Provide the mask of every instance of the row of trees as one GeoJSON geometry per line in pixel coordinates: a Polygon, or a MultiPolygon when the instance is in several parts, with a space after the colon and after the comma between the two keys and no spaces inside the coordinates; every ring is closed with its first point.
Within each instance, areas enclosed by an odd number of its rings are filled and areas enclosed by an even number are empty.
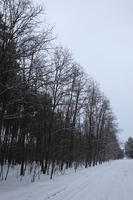
{"type": "MultiPolygon", "coordinates": [[[[122,157],[122,153],[117,138],[118,127],[114,115],[111,110],[109,100],[100,92],[98,84],[91,78],[86,75],[80,65],[74,62],[69,50],[59,47],[55,47],[52,42],[54,38],[52,32],[52,28],[45,23],[40,22],[39,19],[42,12],[42,8],[33,6],[30,0],[1,0],[0,5],[0,168],[1,166],[0,176],[3,177],[3,168],[6,163],[9,169],[12,165],[20,164],[20,175],[24,176],[27,164],[39,163],[42,173],[50,173],[50,177],[52,178],[55,168],[62,171],[64,168],[68,168],[74,165],[76,169],[80,164],[86,167],[112,159],[117,159],[122,157]]],[[[8,170],[6,176],[7,178],[8,170]]]]}

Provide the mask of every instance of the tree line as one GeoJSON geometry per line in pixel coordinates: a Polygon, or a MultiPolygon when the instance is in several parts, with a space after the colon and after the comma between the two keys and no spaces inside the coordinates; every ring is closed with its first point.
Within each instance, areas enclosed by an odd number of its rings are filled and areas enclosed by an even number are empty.
{"type": "Polygon", "coordinates": [[[20,165],[20,175],[24,176],[28,164],[32,165],[37,162],[43,174],[49,173],[52,179],[55,169],[61,171],[69,168],[73,166],[76,168],[81,165],[86,167],[98,164],[108,160],[122,158],[123,155],[117,138],[118,126],[114,115],[110,106],[110,102],[100,90],[98,85],[92,78],[85,74],[81,66],[73,60],[72,56],[69,50],[55,45],[54,39],[53,28],[48,25],[45,21],[41,21],[43,9],[39,6],[34,7],[30,0],[1,0],[0,5],[0,177],[3,178],[3,169],[6,164],[8,168],[5,179],[7,178],[8,172],[11,166],[20,165]]]}

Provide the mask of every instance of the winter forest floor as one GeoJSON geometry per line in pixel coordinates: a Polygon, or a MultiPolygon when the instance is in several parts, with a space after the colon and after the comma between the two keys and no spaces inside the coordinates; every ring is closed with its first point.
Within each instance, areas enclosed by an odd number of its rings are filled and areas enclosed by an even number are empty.
{"type": "Polygon", "coordinates": [[[64,175],[58,175],[54,176],[52,180],[45,176],[39,180],[33,183],[27,182],[24,180],[20,181],[16,180],[10,174],[7,181],[0,181],[0,200],[59,200],[116,200],[133,200],[133,160],[128,160],[124,159],[124,160],[111,161],[111,162],[103,164],[98,166],[85,169],[84,168],[80,169],[75,173],[73,170],[68,172],[64,175]]]}

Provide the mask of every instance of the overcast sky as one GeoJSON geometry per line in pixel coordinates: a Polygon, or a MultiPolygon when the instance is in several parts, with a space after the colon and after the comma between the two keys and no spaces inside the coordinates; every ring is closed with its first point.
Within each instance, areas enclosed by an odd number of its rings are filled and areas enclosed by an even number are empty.
{"type": "Polygon", "coordinates": [[[58,38],[58,42],[72,51],[75,61],[80,63],[84,68],[87,73],[100,83],[101,89],[110,100],[114,112],[118,120],[119,126],[123,131],[120,136],[125,141],[129,136],[133,136],[133,88],[133,0],[62,0],[41,0],[46,8],[47,20],[50,24],[55,25],[54,31],[58,38]]]}

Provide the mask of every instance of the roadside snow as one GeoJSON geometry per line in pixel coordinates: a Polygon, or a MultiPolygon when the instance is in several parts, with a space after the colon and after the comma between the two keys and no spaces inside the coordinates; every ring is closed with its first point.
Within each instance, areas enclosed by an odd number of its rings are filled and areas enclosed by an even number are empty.
{"type": "Polygon", "coordinates": [[[133,160],[117,160],[119,161],[114,161],[107,163],[94,167],[86,169],[79,169],[76,173],[72,172],[61,176],[56,176],[51,180],[46,176],[42,178],[38,181],[33,183],[23,180],[21,182],[16,179],[14,182],[14,178],[10,175],[6,182],[0,182],[0,200],[82,200],[133,200],[133,160]]]}

